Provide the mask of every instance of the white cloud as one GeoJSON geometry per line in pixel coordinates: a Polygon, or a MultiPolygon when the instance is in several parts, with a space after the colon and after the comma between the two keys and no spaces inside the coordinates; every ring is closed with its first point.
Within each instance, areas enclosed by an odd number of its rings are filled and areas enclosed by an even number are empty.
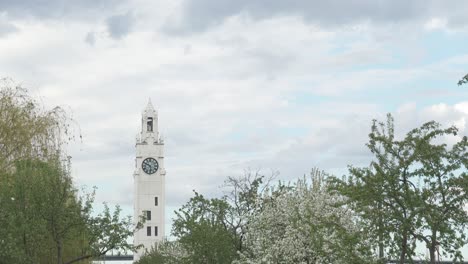
{"type": "Polygon", "coordinates": [[[468,102],[463,102],[455,104],[454,108],[458,111],[464,113],[464,114],[468,114],[468,102]]]}
{"type": "Polygon", "coordinates": [[[428,120],[435,119],[446,125],[456,124],[466,134],[466,120],[468,113],[467,90],[455,85],[468,60],[466,55],[444,57],[436,61],[426,62],[427,51],[411,57],[423,49],[420,29],[402,24],[392,26],[368,23],[340,28],[320,27],[289,13],[256,19],[241,13],[232,15],[202,33],[172,36],[161,30],[167,26],[167,17],[179,15],[180,1],[153,1],[133,0],[89,20],[78,19],[70,20],[30,18],[26,19],[15,18],[16,31],[0,36],[0,73],[11,77],[27,86],[49,106],[64,105],[69,107],[83,134],[83,143],[77,143],[69,149],[73,157],[74,175],[78,183],[99,187],[97,200],[123,204],[127,213],[131,213],[131,195],[135,136],[139,129],[141,111],[150,96],[160,113],[160,127],[166,139],[166,158],[168,205],[175,209],[190,197],[193,189],[215,195],[226,176],[242,174],[245,168],[262,169],[264,173],[279,169],[281,179],[291,179],[302,175],[315,166],[340,174],[344,173],[348,164],[366,165],[370,158],[365,145],[372,118],[384,120],[386,112],[394,112],[398,133],[402,134],[428,120]],[[118,14],[127,14],[129,9],[132,15],[132,26],[123,30],[121,39],[108,36],[108,17],[118,14]],[[439,87],[426,87],[433,80],[441,82],[439,87]]]}
{"type": "Polygon", "coordinates": [[[447,20],[443,18],[439,18],[435,17],[430,19],[424,24],[424,28],[427,30],[434,30],[447,29],[447,20]]]}

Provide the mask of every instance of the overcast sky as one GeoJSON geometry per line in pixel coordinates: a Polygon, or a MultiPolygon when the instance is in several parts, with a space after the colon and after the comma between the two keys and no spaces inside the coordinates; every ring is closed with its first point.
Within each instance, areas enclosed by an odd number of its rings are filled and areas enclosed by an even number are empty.
{"type": "Polygon", "coordinates": [[[387,112],[394,113],[397,131],[401,134],[431,119],[447,125],[457,124],[463,136],[468,134],[468,86],[460,87],[455,84],[468,70],[468,1],[394,0],[390,1],[358,0],[351,1],[279,0],[48,0],[0,0],[0,77],[10,77],[27,88],[49,106],[61,105],[68,109],[80,127],[83,141],[73,143],[70,152],[73,157],[73,174],[78,184],[98,187],[97,201],[121,204],[127,213],[131,214],[135,135],[139,132],[141,112],[150,98],[159,112],[160,127],[166,141],[166,180],[168,233],[173,210],[189,199],[193,189],[207,195],[217,195],[226,176],[239,176],[247,169],[260,170],[267,175],[279,170],[278,179],[288,180],[303,176],[314,166],[339,175],[346,173],[346,165],[366,166],[372,157],[365,147],[372,118],[383,120],[387,112]]]}

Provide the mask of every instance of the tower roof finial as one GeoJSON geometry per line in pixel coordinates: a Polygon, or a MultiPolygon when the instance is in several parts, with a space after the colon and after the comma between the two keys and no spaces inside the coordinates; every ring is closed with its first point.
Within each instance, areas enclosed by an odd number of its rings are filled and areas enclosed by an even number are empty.
{"type": "Polygon", "coordinates": [[[151,97],[150,99],[149,97],[147,106],[145,110],[154,110],[154,108],[151,101],[151,97]]]}

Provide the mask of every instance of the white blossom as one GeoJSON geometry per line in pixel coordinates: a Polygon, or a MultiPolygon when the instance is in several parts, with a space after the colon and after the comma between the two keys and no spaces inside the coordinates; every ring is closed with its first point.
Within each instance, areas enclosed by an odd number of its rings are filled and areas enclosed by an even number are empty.
{"type": "Polygon", "coordinates": [[[365,239],[358,237],[358,227],[350,210],[338,205],[345,198],[330,193],[327,189],[327,184],[323,181],[324,176],[323,172],[314,171],[310,181],[303,179],[290,186],[284,186],[268,192],[257,202],[262,205],[262,210],[251,218],[249,222],[246,242],[249,250],[241,253],[240,261],[234,262],[240,264],[297,263],[364,263],[371,259],[365,239]]]}

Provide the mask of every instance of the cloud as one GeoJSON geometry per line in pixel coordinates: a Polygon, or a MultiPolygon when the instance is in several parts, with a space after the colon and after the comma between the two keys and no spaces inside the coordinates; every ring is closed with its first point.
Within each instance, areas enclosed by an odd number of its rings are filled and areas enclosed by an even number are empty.
{"type": "MultiPolygon", "coordinates": [[[[85,42],[92,46],[96,43],[98,35],[103,33],[108,35],[114,39],[120,39],[129,33],[134,27],[137,18],[129,12],[123,14],[122,10],[128,10],[132,5],[131,0],[87,0],[73,1],[61,0],[39,1],[32,0],[20,1],[7,1],[0,1],[0,18],[4,17],[12,21],[16,21],[22,23],[29,21],[40,21],[40,23],[53,23],[58,21],[67,25],[74,23],[86,24],[91,29],[85,36],[85,42]]],[[[0,37],[4,31],[13,29],[10,24],[6,24],[0,19],[0,37]]]]}
{"type": "Polygon", "coordinates": [[[181,13],[169,20],[166,26],[167,31],[173,33],[199,32],[222,24],[227,18],[235,16],[247,16],[255,20],[262,20],[280,16],[299,16],[309,23],[316,24],[324,27],[349,26],[354,24],[367,23],[375,24],[390,23],[423,22],[436,16],[447,18],[448,24],[459,27],[468,25],[466,20],[460,19],[468,6],[465,0],[451,1],[450,3],[437,1],[425,1],[421,0],[411,1],[398,0],[394,1],[375,1],[371,0],[343,1],[336,0],[326,1],[319,1],[293,0],[289,1],[275,0],[241,0],[237,1],[223,0],[186,0],[181,9],[181,13]]]}
{"type": "Polygon", "coordinates": [[[18,29],[17,27],[10,23],[3,21],[0,18],[0,38],[9,34],[12,33],[16,32],[18,29]]]}
{"type": "Polygon", "coordinates": [[[78,183],[98,187],[96,200],[122,204],[131,215],[135,136],[140,128],[140,114],[150,96],[160,115],[159,124],[166,141],[165,149],[166,183],[168,212],[186,202],[194,189],[208,196],[218,196],[225,177],[242,175],[244,168],[261,169],[266,174],[278,169],[282,180],[298,178],[316,166],[338,175],[346,172],[346,164],[367,165],[371,157],[365,146],[372,118],[384,120],[386,112],[393,112],[399,134],[404,133],[425,121],[435,119],[447,125],[456,124],[467,130],[467,89],[456,85],[468,62],[466,33],[430,35],[434,31],[452,27],[452,6],[442,6],[435,12],[433,1],[414,15],[418,1],[412,2],[403,10],[402,2],[396,1],[395,6],[372,13],[369,8],[380,8],[375,0],[367,6],[361,0],[355,8],[344,3],[335,11],[330,4],[293,1],[288,6],[279,2],[219,1],[227,6],[204,0],[200,0],[200,10],[189,0],[179,9],[178,1],[103,1],[108,7],[91,11],[84,3],[70,3],[66,5],[81,5],[69,17],[59,17],[66,12],[51,6],[51,15],[41,14],[32,5],[25,8],[29,15],[8,13],[0,23],[15,25],[16,31],[3,36],[0,42],[0,72],[22,83],[50,107],[57,105],[69,106],[83,134],[83,143],[77,143],[69,149],[73,160],[73,174],[78,183]],[[170,15],[181,16],[175,29],[198,34],[168,35],[159,28],[170,15]],[[430,14],[438,14],[438,19],[419,29],[417,24],[429,21],[430,14]],[[211,5],[220,10],[217,14],[211,5]],[[311,10],[313,3],[318,10],[311,10]],[[355,27],[361,21],[369,21],[355,27]]]}
{"type": "Polygon", "coordinates": [[[1,13],[0,11],[0,38],[5,36],[11,33],[13,33],[19,30],[15,25],[8,20],[8,18],[5,13],[1,13]]]}
{"type": "Polygon", "coordinates": [[[109,17],[106,21],[106,25],[109,33],[111,37],[115,39],[119,39],[130,33],[134,25],[135,21],[135,17],[129,12],[125,14],[116,15],[109,17]]]}
{"type": "Polygon", "coordinates": [[[40,19],[87,19],[98,16],[104,12],[113,9],[127,1],[125,0],[82,0],[78,1],[58,0],[39,1],[35,0],[25,0],[21,1],[9,0],[2,0],[0,3],[0,10],[6,13],[9,17],[16,18],[21,18],[32,17],[40,19]]]}
{"type": "Polygon", "coordinates": [[[2,37],[9,34],[14,32],[18,30],[17,29],[14,25],[10,24],[2,23],[1,22],[0,20],[0,37],[2,37]]]}
{"type": "Polygon", "coordinates": [[[91,45],[91,47],[92,45],[93,47],[96,42],[96,32],[89,32],[86,34],[85,41],[85,42],[91,45]]]}

